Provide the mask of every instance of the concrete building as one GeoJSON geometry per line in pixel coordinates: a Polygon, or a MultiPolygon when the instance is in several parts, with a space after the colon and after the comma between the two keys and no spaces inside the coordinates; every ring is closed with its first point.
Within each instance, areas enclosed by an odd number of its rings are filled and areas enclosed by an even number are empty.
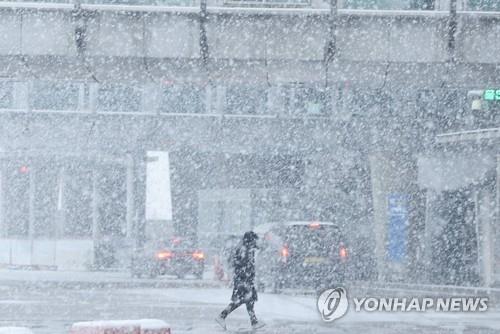
{"type": "MultiPolygon", "coordinates": [[[[1,159],[0,225],[3,238],[0,263],[83,268],[99,266],[95,252],[126,248],[126,254],[149,235],[172,233],[197,237],[206,245],[213,243],[209,232],[214,228],[223,233],[238,233],[264,221],[286,219],[321,219],[338,221],[348,232],[354,256],[364,257],[359,267],[367,268],[373,263],[372,277],[419,280],[427,262],[422,246],[426,228],[426,190],[419,182],[418,157],[435,147],[435,135],[457,129],[468,104],[467,92],[472,89],[498,85],[499,12],[463,12],[471,2],[457,1],[457,12],[444,0],[435,2],[432,10],[373,10],[345,9],[349,5],[341,2],[335,11],[325,3],[265,8],[237,8],[229,3],[173,7],[90,4],[63,4],[0,3],[0,35],[1,88],[0,137],[1,159]],[[145,215],[148,151],[169,152],[172,220],[147,220],[145,215]],[[36,249],[51,247],[53,251],[42,256],[36,249]]],[[[126,266],[127,255],[111,264],[126,266]]]]}

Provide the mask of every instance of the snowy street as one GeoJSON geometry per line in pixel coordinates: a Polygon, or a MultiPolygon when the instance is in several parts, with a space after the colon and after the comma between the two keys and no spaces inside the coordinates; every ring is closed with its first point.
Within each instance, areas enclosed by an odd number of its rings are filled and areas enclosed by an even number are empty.
{"type": "MultiPolygon", "coordinates": [[[[4,278],[0,286],[0,326],[23,326],[31,328],[35,333],[68,334],[68,329],[74,322],[93,320],[154,318],[167,321],[171,326],[173,333],[222,333],[213,319],[229,301],[231,289],[222,287],[214,287],[214,281],[178,280],[163,278],[154,281],[161,281],[162,287],[156,288],[140,286],[139,282],[135,286],[127,287],[120,286],[117,274],[99,274],[103,281],[108,280],[108,286],[100,287],[98,282],[88,277],[86,288],[75,281],[57,288],[55,278],[52,278],[52,285],[34,284],[27,279],[6,281],[9,271],[0,271],[0,277],[4,278]]],[[[398,333],[498,333],[500,329],[500,313],[495,308],[485,313],[446,313],[442,314],[430,313],[356,313],[351,309],[345,317],[331,324],[322,323],[316,310],[316,298],[312,296],[298,296],[261,293],[256,306],[256,315],[268,325],[258,332],[265,333],[398,333]]],[[[244,332],[250,328],[247,314],[243,306],[229,316],[227,321],[229,332],[234,331],[244,332]]],[[[398,294],[410,296],[412,292],[398,290],[398,294]]],[[[14,276],[28,273],[15,271],[14,276]]],[[[46,277],[50,277],[52,273],[47,273],[46,277]]],[[[69,282],[68,278],[60,281],[69,282]]],[[[366,293],[360,289],[358,293],[366,293]]]]}

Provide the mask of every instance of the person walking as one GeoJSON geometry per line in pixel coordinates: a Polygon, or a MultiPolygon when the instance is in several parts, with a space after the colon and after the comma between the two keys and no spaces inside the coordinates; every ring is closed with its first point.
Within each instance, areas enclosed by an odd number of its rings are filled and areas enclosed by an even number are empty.
{"type": "Polygon", "coordinates": [[[258,235],[251,231],[244,233],[242,241],[232,255],[231,261],[234,270],[233,283],[233,290],[230,304],[224,309],[216,319],[217,322],[225,331],[226,327],[225,320],[227,316],[241,305],[245,304],[250,318],[252,328],[256,329],[265,325],[258,321],[254,311],[254,305],[258,298],[254,282],[255,276],[255,252],[257,248],[258,235]]]}

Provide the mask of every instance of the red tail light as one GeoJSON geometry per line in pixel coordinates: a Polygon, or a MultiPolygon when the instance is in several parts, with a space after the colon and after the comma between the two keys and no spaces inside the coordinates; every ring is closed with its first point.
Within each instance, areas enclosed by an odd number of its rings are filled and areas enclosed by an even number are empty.
{"type": "Polygon", "coordinates": [[[161,251],[156,254],[156,257],[161,260],[169,259],[173,257],[173,253],[170,251],[161,251]]]}
{"type": "Polygon", "coordinates": [[[345,246],[341,246],[339,250],[339,255],[341,259],[347,259],[348,255],[347,248],[345,246]]]}
{"type": "Polygon", "coordinates": [[[288,246],[286,245],[284,245],[281,250],[280,253],[281,260],[286,263],[289,256],[290,255],[288,246]]]}
{"type": "Polygon", "coordinates": [[[200,251],[194,251],[192,255],[195,260],[203,260],[205,257],[204,253],[200,251]]]}
{"type": "Polygon", "coordinates": [[[309,226],[310,229],[319,229],[321,227],[320,223],[316,222],[312,222],[314,223],[310,223],[309,226]]]}

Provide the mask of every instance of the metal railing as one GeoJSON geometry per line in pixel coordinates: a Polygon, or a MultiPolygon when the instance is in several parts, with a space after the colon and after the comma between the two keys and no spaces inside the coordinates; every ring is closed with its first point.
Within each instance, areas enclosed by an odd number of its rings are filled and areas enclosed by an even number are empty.
{"type": "Polygon", "coordinates": [[[241,7],[239,6],[250,7],[310,7],[312,4],[311,0],[224,0],[223,4],[226,6],[236,6],[241,7]]]}
{"type": "MultiPolygon", "coordinates": [[[[405,11],[449,11],[449,4],[448,0],[337,0],[337,9],[344,10],[386,10],[405,11]]],[[[111,5],[148,6],[167,6],[200,7],[200,0],[0,0],[0,3],[21,3],[66,4],[111,5]]],[[[330,0],[207,0],[207,7],[225,7],[284,8],[290,7],[307,8],[328,8],[330,4],[330,0]]],[[[500,11],[500,0],[457,0],[457,7],[458,11],[480,11],[484,12],[495,11],[500,11]]]]}

